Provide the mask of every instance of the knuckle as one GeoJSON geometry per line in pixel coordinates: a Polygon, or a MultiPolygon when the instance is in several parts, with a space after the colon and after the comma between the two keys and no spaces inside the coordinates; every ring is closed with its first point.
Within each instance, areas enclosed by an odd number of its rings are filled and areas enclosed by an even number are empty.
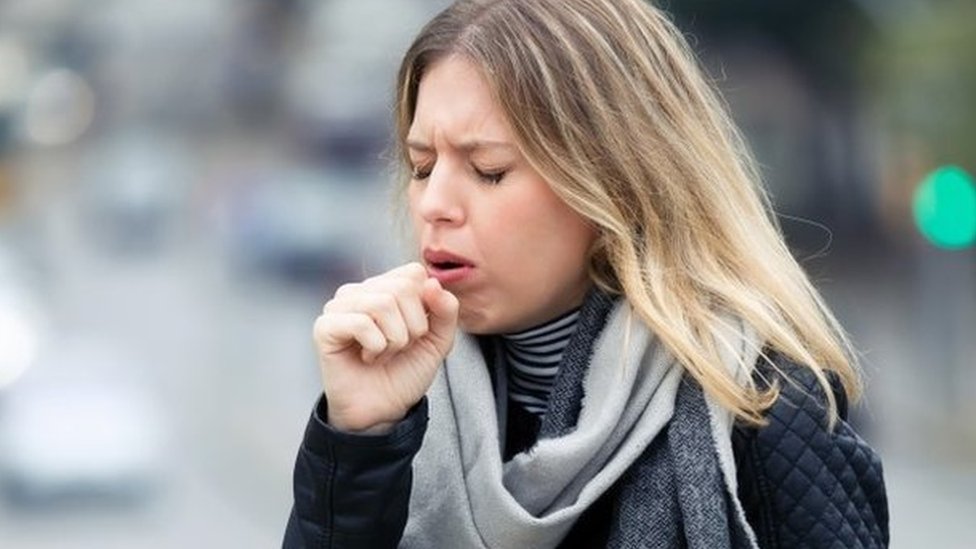
{"type": "Polygon", "coordinates": [[[326,321],[324,316],[320,315],[314,320],[312,328],[312,333],[313,339],[317,340],[323,336],[326,332],[326,321]]]}
{"type": "Polygon", "coordinates": [[[367,305],[370,312],[374,314],[386,314],[394,312],[397,308],[396,298],[392,294],[384,293],[380,293],[371,295],[367,305]]]}
{"type": "Polygon", "coordinates": [[[391,340],[391,344],[395,346],[400,349],[406,347],[410,342],[410,338],[408,333],[399,333],[392,336],[391,340]]]}
{"type": "Polygon", "coordinates": [[[403,277],[394,277],[389,283],[389,288],[391,292],[401,296],[408,295],[415,292],[415,284],[408,279],[403,277]]]}
{"type": "Polygon", "coordinates": [[[422,337],[428,333],[430,329],[428,321],[426,317],[422,317],[420,321],[414,328],[414,333],[411,335],[416,338],[422,337]]]}
{"type": "Polygon", "coordinates": [[[342,297],[347,296],[354,293],[359,289],[360,285],[359,283],[344,283],[338,287],[335,293],[335,297],[342,297]]]}
{"type": "Polygon", "coordinates": [[[417,280],[424,281],[427,277],[427,271],[423,264],[419,262],[413,262],[408,265],[406,271],[412,277],[417,280]]]}
{"type": "Polygon", "coordinates": [[[368,331],[373,324],[373,321],[366,316],[362,315],[356,315],[352,317],[352,323],[353,327],[357,332],[368,331]]]}
{"type": "Polygon", "coordinates": [[[380,300],[380,304],[383,309],[387,311],[394,311],[398,309],[397,297],[393,294],[382,294],[380,300]]]}

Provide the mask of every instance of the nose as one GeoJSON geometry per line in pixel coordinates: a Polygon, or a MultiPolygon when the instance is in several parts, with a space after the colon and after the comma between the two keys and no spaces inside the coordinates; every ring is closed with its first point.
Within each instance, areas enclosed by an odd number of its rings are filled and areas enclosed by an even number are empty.
{"type": "Polygon", "coordinates": [[[425,180],[415,181],[411,199],[411,206],[415,213],[428,224],[445,225],[458,225],[463,224],[465,217],[462,176],[454,172],[449,164],[443,162],[436,164],[425,180]]]}

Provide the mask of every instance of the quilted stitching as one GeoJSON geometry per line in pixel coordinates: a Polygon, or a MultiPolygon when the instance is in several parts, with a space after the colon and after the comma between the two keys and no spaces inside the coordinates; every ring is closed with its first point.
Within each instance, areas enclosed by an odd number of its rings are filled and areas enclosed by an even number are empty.
{"type": "Polygon", "coordinates": [[[772,494],[777,538],[783,547],[873,548],[887,546],[887,505],[880,459],[846,422],[840,420],[832,432],[827,429],[827,418],[822,391],[809,370],[794,366],[786,371],[802,389],[783,382],[781,397],[768,413],[769,424],[758,432],[758,456],[770,485],[776,487],[772,494]]]}

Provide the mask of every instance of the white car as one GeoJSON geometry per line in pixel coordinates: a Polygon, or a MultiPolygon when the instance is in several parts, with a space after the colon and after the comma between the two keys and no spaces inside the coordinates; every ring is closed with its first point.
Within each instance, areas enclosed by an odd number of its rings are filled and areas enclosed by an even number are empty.
{"type": "Polygon", "coordinates": [[[0,403],[0,480],[5,496],[15,504],[47,503],[66,497],[90,496],[138,499],[151,493],[161,473],[162,427],[160,411],[148,394],[132,383],[120,381],[93,364],[101,366],[115,359],[108,348],[87,343],[67,343],[49,355],[51,362],[42,358],[21,381],[6,390],[0,403]]]}
{"type": "Polygon", "coordinates": [[[0,241],[0,393],[24,374],[34,363],[43,338],[43,316],[35,298],[36,290],[27,282],[31,277],[24,267],[22,259],[10,251],[0,241]]]}

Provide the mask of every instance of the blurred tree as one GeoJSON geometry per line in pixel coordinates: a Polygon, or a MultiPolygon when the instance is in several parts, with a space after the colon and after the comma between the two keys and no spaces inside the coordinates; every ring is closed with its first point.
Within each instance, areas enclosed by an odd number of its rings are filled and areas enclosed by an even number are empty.
{"type": "Polygon", "coordinates": [[[785,214],[783,227],[794,251],[803,258],[817,254],[831,243],[831,234],[838,237],[834,242],[846,246],[873,239],[876,222],[872,202],[878,176],[872,138],[865,123],[866,101],[861,63],[864,47],[878,36],[877,22],[858,0],[822,0],[815,2],[790,2],[767,0],[739,0],[730,3],[711,0],[651,0],[671,14],[699,54],[728,101],[738,124],[750,140],[777,210],[785,214]]]}
{"type": "Polygon", "coordinates": [[[913,11],[911,15],[893,21],[871,57],[878,70],[879,91],[886,104],[884,110],[889,123],[896,132],[909,135],[922,142],[932,164],[930,168],[946,163],[960,163],[971,171],[976,164],[976,38],[976,4],[970,0],[943,0],[929,3],[929,9],[913,11]]]}
{"type": "Polygon", "coordinates": [[[681,28],[688,29],[694,37],[699,32],[707,35],[750,34],[763,36],[775,43],[798,64],[815,73],[817,77],[811,81],[827,89],[840,89],[843,94],[846,86],[857,83],[859,54],[865,42],[872,39],[876,29],[867,12],[855,0],[820,0],[816,2],[794,2],[771,0],[738,0],[734,2],[720,2],[713,0],[671,0],[664,2],[655,2],[674,15],[681,28]]]}
{"type": "Polygon", "coordinates": [[[942,0],[924,3],[924,9],[891,10],[882,37],[868,52],[866,67],[871,72],[872,92],[876,99],[876,111],[885,126],[888,139],[883,160],[886,174],[880,189],[883,217],[895,242],[910,243],[919,240],[903,238],[912,232],[912,196],[929,173],[940,165],[957,165],[972,173],[976,167],[976,34],[976,4],[970,0],[942,0]]]}

